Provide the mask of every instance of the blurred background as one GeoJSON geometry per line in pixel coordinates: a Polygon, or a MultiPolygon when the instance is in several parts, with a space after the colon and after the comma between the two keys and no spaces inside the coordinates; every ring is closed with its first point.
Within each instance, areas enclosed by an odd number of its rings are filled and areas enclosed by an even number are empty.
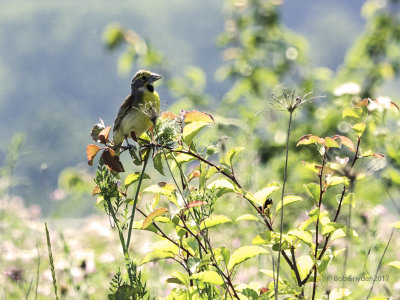
{"type": "MultiPolygon", "coordinates": [[[[54,201],[64,197],[59,185],[60,174],[69,166],[85,170],[85,146],[90,140],[89,133],[91,126],[102,118],[107,125],[111,125],[123,100],[129,94],[131,75],[144,66],[134,66],[127,72],[117,70],[118,57],[124,49],[108,51],[104,44],[103,31],[109,23],[118,23],[122,26],[134,30],[168,58],[168,63],[174,76],[181,76],[187,67],[193,65],[201,67],[208,80],[205,88],[218,102],[231,85],[230,80],[214,81],[215,73],[223,61],[221,48],[216,46],[217,37],[223,32],[225,24],[223,2],[207,1],[189,4],[182,0],[168,2],[150,1],[121,1],[116,5],[103,1],[87,1],[84,6],[72,0],[57,4],[51,1],[36,1],[32,3],[21,0],[3,0],[0,4],[0,98],[1,145],[0,161],[3,166],[11,138],[21,132],[22,143],[13,175],[11,193],[22,197],[27,205],[38,204],[45,215],[56,213],[54,201]]],[[[363,29],[365,22],[359,13],[363,1],[300,1],[284,1],[280,8],[282,23],[295,32],[306,36],[308,41],[307,50],[311,65],[327,67],[334,72],[343,62],[345,53],[363,29]]],[[[161,89],[163,108],[167,109],[177,99],[161,89]]]]}

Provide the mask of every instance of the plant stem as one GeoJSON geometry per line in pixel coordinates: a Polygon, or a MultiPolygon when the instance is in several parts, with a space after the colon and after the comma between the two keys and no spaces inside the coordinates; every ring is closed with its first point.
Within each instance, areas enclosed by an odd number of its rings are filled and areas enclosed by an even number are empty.
{"type": "Polygon", "coordinates": [[[130,221],[129,226],[127,240],[126,245],[126,249],[129,249],[129,245],[130,243],[132,230],[134,218],[135,213],[141,185],[146,167],[149,159],[150,153],[151,150],[149,149],[147,153],[145,158],[144,163],[140,176],[138,183],[134,200],[134,202],[131,215],[130,217],[130,221]]]}
{"type": "Polygon", "coordinates": [[[52,277],[52,281],[54,289],[55,296],[56,300],[58,300],[57,285],[55,270],[54,262],[53,257],[51,246],[51,242],[47,225],[46,221],[45,223],[45,227],[46,237],[49,255],[49,259],[52,277]]]}
{"type": "Polygon", "coordinates": [[[275,299],[277,300],[278,298],[279,275],[280,271],[280,257],[282,249],[283,224],[283,219],[284,213],[283,215],[284,207],[283,202],[284,196],[287,177],[288,158],[289,154],[289,143],[292,118],[293,111],[289,111],[289,118],[287,134],[286,141],[286,152],[285,163],[284,176],[282,190],[281,198],[280,227],[280,231],[279,248],[277,266],[277,273],[275,285],[275,299]]]}
{"type": "MultiPolygon", "coordinates": [[[[325,191],[323,185],[323,174],[328,148],[326,147],[325,146],[321,169],[319,175],[319,180],[320,192],[318,204],[318,214],[316,222],[316,229],[315,248],[315,252],[314,256],[317,261],[318,256],[319,236],[319,223],[320,213],[323,195],[324,191],[325,191]]],[[[314,300],[316,291],[317,267],[318,266],[314,265],[314,275],[313,282],[312,299],[314,300]]]]}
{"type": "MultiPolygon", "coordinates": [[[[387,243],[385,249],[379,262],[374,276],[373,279],[375,279],[378,273],[382,263],[384,257],[386,253],[392,238],[394,233],[394,229],[396,228],[393,228],[391,234],[387,243]]],[[[366,299],[370,299],[369,298],[372,292],[375,282],[375,280],[372,280],[372,285],[370,289],[366,299]]]]}

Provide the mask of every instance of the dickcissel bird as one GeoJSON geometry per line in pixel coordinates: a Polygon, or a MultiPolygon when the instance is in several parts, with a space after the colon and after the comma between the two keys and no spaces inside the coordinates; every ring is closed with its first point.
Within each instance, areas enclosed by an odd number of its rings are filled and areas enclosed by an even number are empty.
{"type": "Polygon", "coordinates": [[[132,136],[132,131],[137,138],[138,138],[154,124],[160,111],[160,99],[158,94],[154,88],[154,82],[160,79],[160,75],[144,70],[139,70],[134,76],[131,83],[131,93],[125,100],[121,106],[113,126],[113,141],[114,145],[120,146],[124,140],[132,136]]]}

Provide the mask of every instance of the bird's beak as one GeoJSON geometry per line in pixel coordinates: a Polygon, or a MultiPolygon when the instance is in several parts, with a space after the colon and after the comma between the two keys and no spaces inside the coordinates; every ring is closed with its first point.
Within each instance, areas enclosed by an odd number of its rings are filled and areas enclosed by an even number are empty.
{"type": "Polygon", "coordinates": [[[151,73],[153,74],[149,77],[148,82],[154,82],[160,79],[161,77],[161,76],[155,73],[151,73]]]}

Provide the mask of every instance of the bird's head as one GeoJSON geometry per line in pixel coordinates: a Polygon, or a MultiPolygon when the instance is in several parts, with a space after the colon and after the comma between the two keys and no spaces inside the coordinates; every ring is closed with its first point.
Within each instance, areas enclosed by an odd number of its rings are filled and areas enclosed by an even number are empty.
{"type": "Polygon", "coordinates": [[[138,90],[143,92],[145,88],[151,92],[154,92],[154,88],[153,83],[161,78],[161,76],[155,73],[153,73],[149,71],[143,70],[139,70],[134,76],[132,80],[131,85],[132,93],[133,93],[138,90]]]}

